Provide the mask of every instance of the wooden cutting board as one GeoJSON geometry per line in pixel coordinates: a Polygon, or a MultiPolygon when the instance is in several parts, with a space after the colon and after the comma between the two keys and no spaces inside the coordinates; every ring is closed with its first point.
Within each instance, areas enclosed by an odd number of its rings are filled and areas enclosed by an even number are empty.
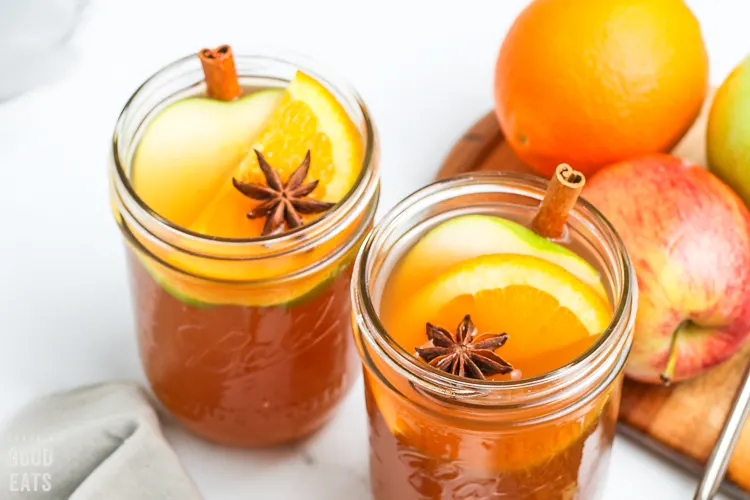
{"type": "MultiPolygon", "coordinates": [[[[750,360],[750,346],[725,363],[692,380],[677,384],[669,388],[625,381],[620,414],[621,431],[654,451],[663,455],[692,471],[699,473],[712,449],[731,405],[745,367],[750,360]]],[[[505,141],[494,114],[490,111],[461,136],[447,157],[438,174],[439,179],[473,171],[504,170],[534,173],[513,152],[505,141]]],[[[745,427],[732,459],[723,491],[736,498],[750,500],[750,422],[745,427]]],[[[691,160],[700,165],[705,165],[705,109],[702,115],[673,153],[691,160]]]]}

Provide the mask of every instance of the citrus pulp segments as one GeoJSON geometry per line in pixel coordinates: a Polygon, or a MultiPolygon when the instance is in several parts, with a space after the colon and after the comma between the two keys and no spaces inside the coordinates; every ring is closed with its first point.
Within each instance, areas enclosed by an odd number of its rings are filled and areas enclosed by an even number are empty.
{"type": "Polygon", "coordinates": [[[305,103],[310,109],[318,121],[319,140],[324,144],[330,144],[331,148],[332,162],[327,168],[334,168],[334,173],[322,187],[325,195],[320,198],[331,202],[339,202],[344,198],[354,185],[361,171],[364,154],[364,146],[358,129],[347,112],[336,99],[323,85],[313,78],[300,71],[289,88],[289,93],[296,101],[305,103]]]}

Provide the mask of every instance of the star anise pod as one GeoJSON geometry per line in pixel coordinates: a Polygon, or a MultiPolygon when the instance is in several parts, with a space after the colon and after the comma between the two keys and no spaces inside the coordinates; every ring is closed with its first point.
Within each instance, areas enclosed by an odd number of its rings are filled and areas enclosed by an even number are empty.
{"type": "Polygon", "coordinates": [[[433,367],[458,376],[484,380],[486,375],[504,374],[511,373],[513,367],[493,352],[508,340],[508,334],[484,334],[475,339],[477,331],[468,313],[457,327],[455,338],[449,331],[427,322],[426,327],[427,335],[432,344],[430,347],[416,348],[418,356],[433,367]]]}
{"type": "Polygon", "coordinates": [[[303,184],[310,166],[310,152],[309,149],[303,161],[299,166],[289,177],[286,183],[282,182],[278,172],[270,166],[260,151],[254,150],[256,154],[260,168],[266,180],[266,186],[253,183],[243,183],[233,178],[233,186],[249,198],[262,202],[247,214],[248,218],[253,219],[266,216],[266,220],[261,235],[265,236],[279,231],[285,225],[290,230],[302,226],[304,222],[300,214],[311,214],[325,212],[336,204],[312,199],[305,199],[318,185],[318,180],[303,184]]]}

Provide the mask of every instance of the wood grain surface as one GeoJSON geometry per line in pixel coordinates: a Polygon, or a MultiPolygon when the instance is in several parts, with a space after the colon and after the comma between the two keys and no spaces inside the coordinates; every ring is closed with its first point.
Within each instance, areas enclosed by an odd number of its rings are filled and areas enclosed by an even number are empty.
{"type": "MultiPolygon", "coordinates": [[[[621,426],[626,434],[693,471],[699,472],[715,443],[739,384],[745,367],[750,360],[750,346],[725,363],[692,380],[676,384],[669,388],[626,381],[624,388],[620,414],[621,426]]],[[[438,178],[444,178],[468,172],[488,170],[505,170],[534,173],[513,152],[505,141],[494,114],[490,112],[473,125],[458,141],[448,155],[438,174],[438,178]]],[[[734,497],[750,500],[750,422],[744,429],[729,468],[725,491],[734,497]]],[[[704,112],[673,153],[705,166],[705,108],[704,112]]]]}

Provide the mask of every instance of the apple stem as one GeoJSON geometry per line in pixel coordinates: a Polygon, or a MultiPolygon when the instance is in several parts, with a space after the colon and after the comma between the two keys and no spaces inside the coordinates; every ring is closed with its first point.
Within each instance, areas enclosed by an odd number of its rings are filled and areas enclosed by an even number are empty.
{"type": "Polygon", "coordinates": [[[684,321],[673,331],[670,342],[669,354],[664,371],[660,375],[660,379],[664,386],[670,386],[675,373],[678,354],[677,345],[677,341],[678,335],[687,322],[688,321],[684,321]]]}

